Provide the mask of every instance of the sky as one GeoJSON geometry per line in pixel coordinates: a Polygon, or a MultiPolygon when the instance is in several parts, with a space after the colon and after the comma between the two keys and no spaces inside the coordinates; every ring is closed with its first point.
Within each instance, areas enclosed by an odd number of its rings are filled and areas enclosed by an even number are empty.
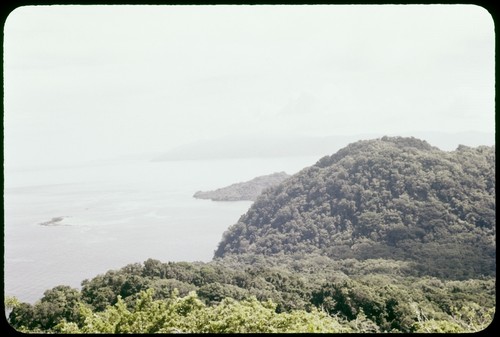
{"type": "Polygon", "coordinates": [[[235,135],[320,136],[372,133],[391,134],[416,131],[464,132],[473,131],[493,133],[495,129],[494,24],[490,14],[483,8],[473,5],[398,5],[184,6],[86,6],[30,6],[17,8],[7,18],[4,28],[4,145],[5,165],[14,167],[51,163],[70,163],[138,153],[163,152],[183,144],[235,135]]]}

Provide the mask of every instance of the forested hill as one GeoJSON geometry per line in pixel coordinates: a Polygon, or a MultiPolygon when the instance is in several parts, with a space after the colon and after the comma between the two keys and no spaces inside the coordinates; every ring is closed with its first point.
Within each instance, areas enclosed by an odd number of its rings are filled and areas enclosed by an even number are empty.
{"type": "Polygon", "coordinates": [[[454,151],[446,152],[415,138],[384,137],[380,139],[354,142],[333,155],[321,158],[315,165],[304,169],[282,183],[265,191],[235,225],[226,231],[215,253],[216,258],[236,254],[248,253],[265,255],[315,252],[336,259],[354,258],[358,259],[379,258],[413,261],[419,273],[448,278],[462,279],[484,275],[495,275],[496,230],[495,191],[495,148],[484,146],[474,148],[460,146],[454,151]]]}

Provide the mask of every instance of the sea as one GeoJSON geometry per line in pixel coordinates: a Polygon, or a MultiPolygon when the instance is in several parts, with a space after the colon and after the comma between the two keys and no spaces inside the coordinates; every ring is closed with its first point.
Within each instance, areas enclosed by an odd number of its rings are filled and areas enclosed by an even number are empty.
{"type": "Polygon", "coordinates": [[[92,278],[109,270],[121,268],[131,263],[141,263],[150,258],[162,261],[210,261],[225,230],[238,221],[251,205],[252,201],[218,202],[193,198],[194,192],[212,190],[259,176],[284,171],[291,175],[318,161],[319,157],[288,157],[284,158],[260,158],[170,161],[155,162],[141,158],[123,158],[60,166],[4,168],[4,291],[6,296],[15,296],[21,301],[33,304],[43,296],[44,291],[59,285],[66,285],[79,289],[83,280],[92,278]]]}

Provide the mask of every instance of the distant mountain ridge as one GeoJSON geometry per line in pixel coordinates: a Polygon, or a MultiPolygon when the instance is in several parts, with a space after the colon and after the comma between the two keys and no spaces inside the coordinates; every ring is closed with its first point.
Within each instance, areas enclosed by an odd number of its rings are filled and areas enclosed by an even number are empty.
{"type": "Polygon", "coordinates": [[[249,181],[233,184],[229,186],[217,189],[213,191],[199,191],[195,193],[193,197],[200,199],[210,199],[214,201],[235,201],[246,200],[253,201],[261,194],[264,189],[274,186],[282,182],[290,176],[284,172],[279,172],[271,174],[257,177],[249,181]]]}
{"type": "Polygon", "coordinates": [[[460,145],[455,151],[445,152],[417,138],[383,137],[379,139],[354,142],[331,156],[322,157],[315,165],[304,169],[280,184],[265,191],[239,220],[225,232],[215,254],[215,258],[238,254],[260,254],[264,255],[306,253],[317,253],[337,259],[353,258],[357,259],[380,258],[415,261],[423,274],[460,279],[482,275],[496,275],[495,147],[481,146],[474,148],[460,145]]]}
{"type": "MultiPolygon", "coordinates": [[[[341,135],[320,137],[304,136],[265,136],[261,135],[245,136],[231,136],[214,139],[199,141],[179,146],[161,155],[154,157],[151,161],[196,160],[238,158],[273,158],[303,156],[322,156],[326,153],[332,153],[352,142],[362,139],[371,139],[384,136],[382,134],[341,135]]],[[[425,140],[446,151],[454,150],[460,144],[469,146],[492,145],[496,142],[494,133],[470,132],[453,133],[435,132],[417,132],[411,135],[425,140]]],[[[405,136],[404,132],[400,136],[405,136]]]]}

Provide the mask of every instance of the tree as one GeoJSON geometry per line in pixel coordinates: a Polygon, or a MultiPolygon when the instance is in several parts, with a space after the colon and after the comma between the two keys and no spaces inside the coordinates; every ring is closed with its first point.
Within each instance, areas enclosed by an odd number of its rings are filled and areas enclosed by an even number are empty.
{"type": "Polygon", "coordinates": [[[25,327],[30,329],[34,329],[38,328],[44,330],[50,330],[63,320],[72,321],[77,322],[79,315],[78,306],[81,296],[78,290],[70,287],[61,285],[49,290],[45,291],[44,295],[41,300],[33,305],[25,303],[17,304],[13,309],[9,316],[9,320],[14,328],[20,328],[25,327]]]}

